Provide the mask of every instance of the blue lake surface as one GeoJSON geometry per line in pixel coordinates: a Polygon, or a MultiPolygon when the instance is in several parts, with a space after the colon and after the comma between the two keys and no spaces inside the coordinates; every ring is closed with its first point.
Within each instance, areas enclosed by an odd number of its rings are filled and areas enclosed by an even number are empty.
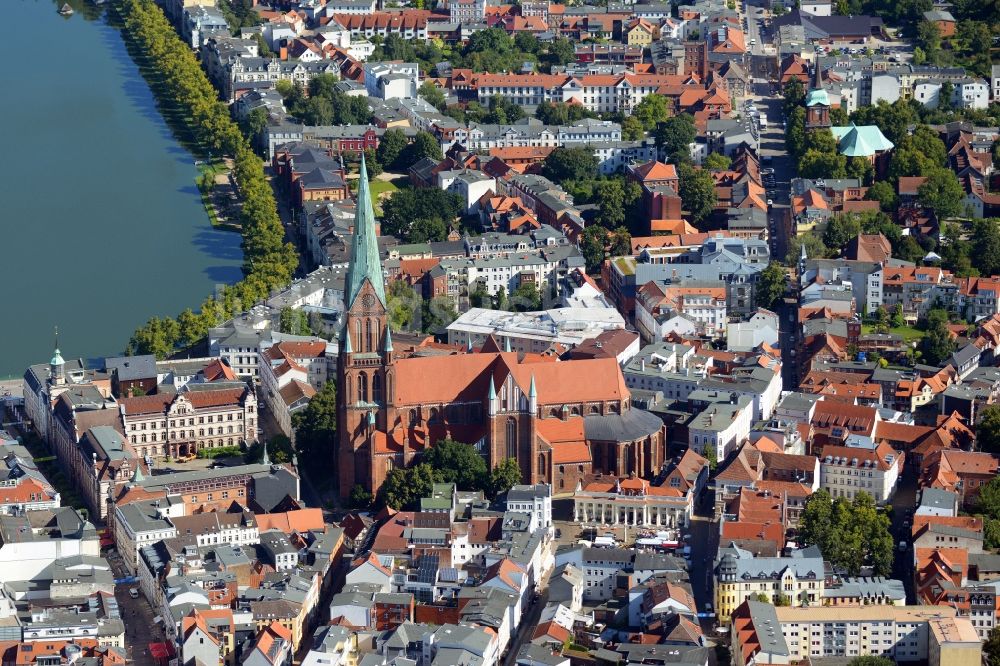
{"type": "Polygon", "coordinates": [[[52,0],[5,0],[2,5],[19,28],[5,38],[5,54],[26,66],[9,66],[0,77],[8,94],[0,107],[0,125],[6,150],[0,180],[0,262],[3,310],[0,316],[0,377],[20,375],[28,364],[49,361],[56,325],[65,358],[111,355],[123,350],[133,330],[154,315],[176,315],[186,307],[196,308],[219,285],[240,279],[240,235],[212,229],[199,197],[193,156],[175,139],[158,110],[151,92],[126,50],[119,32],[94,8],[78,0],[70,4],[79,10],[72,17],[60,17],[52,0]]]}

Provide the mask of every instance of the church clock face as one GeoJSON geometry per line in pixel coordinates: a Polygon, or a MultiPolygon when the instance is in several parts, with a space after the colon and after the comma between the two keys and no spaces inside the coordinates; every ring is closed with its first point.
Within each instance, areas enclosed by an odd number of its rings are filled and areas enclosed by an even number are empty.
{"type": "Polygon", "coordinates": [[[375,297],[370,294],[365,294],[362,298],[361,302],[363,307],[366,309],[371,309],[375,304],[375,297]]]}

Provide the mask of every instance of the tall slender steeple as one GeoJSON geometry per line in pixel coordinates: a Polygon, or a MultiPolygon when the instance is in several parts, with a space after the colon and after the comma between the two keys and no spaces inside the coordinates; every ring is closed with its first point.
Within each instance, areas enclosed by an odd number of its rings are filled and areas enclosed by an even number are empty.
{"type": "Polygon", "coordinates": [[[375,230],[375,219],[371,198],[364,154],[362,152],[353,236],[353,246],[345,285],[346,307],[350,309],[359,293],[366,278],[370,281],[375,292],[383,306],[387,305],[384,287],[384,279],[375,230]]]}
{"type": "Polygon", "coordinates": [[[65,381],[65,362],[59,349],[58,336],[58,326],[55,329],[55,347],[53,356],[50,361],[50,382],[56,385],[62,385],[65,381]]]}

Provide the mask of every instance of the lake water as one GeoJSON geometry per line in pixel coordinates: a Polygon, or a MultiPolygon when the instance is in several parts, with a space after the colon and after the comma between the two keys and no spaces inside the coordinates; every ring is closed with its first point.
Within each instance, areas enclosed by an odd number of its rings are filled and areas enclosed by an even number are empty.
{"type": "Polygon", "coordinates": [[[58,14],[53,0],[4,0],[3,7],[15,27],[4,40],[9,65],[0,79],[7,94],[0,108],[0,126],[5,148],[0,174],[0,268],[3,280],[0,322],[0,376],[20,375],[28,364],[48,361],[52,352],[54,327],[58,326],[60,347],[65,358],[110,355],[122,351],[134,329],[153,315],[175,315],[188,306],[195,308],[220,284],[239,280],[241,255],[239,234],[212,229],[200,200],[193,157],[176,141],[158,111],[151,92],[128,55],[120,35],[97,10],[80,0],[70,2],[78,11],[68,19],[58,14]]]}

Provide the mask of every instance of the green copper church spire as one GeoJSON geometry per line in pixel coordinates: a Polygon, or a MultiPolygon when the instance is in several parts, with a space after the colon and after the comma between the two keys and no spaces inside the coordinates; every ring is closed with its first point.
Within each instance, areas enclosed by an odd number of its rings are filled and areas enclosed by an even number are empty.
{"type": "Polygon", "coordinates": [[[354,303],[363,285],[366,278],[371,282],[375,292],[383,306],[387,304],[384,288],[384,280],[375,230],[375,218],[371,198],[364,154],[362,152],[359,179],[351,256],[345,285],[346,305],[349,309],[354,303]]]}

